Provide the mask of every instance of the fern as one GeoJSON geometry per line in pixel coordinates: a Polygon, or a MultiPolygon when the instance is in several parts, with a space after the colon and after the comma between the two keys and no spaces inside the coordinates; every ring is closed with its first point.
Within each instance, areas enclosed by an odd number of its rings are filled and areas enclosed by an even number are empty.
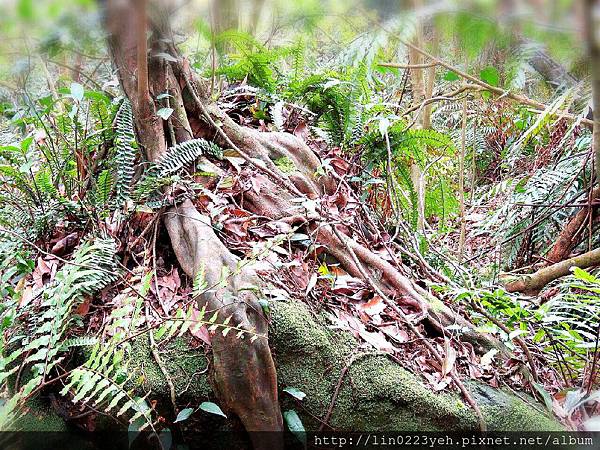
{"type": "Polygon", "coordinates": [[[96,344],[89,358],[83,365],[73,370],[68,383],[61,392],[62,396],[73,390],[73,403],[82,402],[86,404],[92,404],[103,409],[107,413],[115,412],[115,416],[119,417],[127,413],[131,414],[128,422],[132,423],[143,417],[144,423],[139,429],[149,426],[153,428],[151,409],[143,398],[132,396],[127,386],[134,374],[128,373],[122,364],[125,353],[125,349],[118,349],[113,345],[106,345],[96,344]]]}
{"type": "MultiPolygon", "coordinates": [[[[96,343],[85,363],[72,371],[68,383],[61,392],[62,396],[71,393],[73,402],[90,403],[108,413],[112,413],[117,417],[128,415],[128,420],[131,424],[141,418],[144,423],[140,429],[148,427],[154,429],[151,410],[144,398],[133,395],[131,389],[135,373],[128,370],[128,359],[137,356],[130,353],[130,347],[127,340],[134,332],[141,335],[145,332],[153,332],[156,340],[169,340],[175,337],[180,337],[189,331],[196,333],[202,327],[206,326],[211,334],[219,330],[223,336],[235,331],[237,339],[242,339],[246,336],[250,336],[250,343],[262,336],[252,331],[231,325],[231,315],[219,323],[217,311],[207,318],[206,307],[197,312],[192,304],[186,310],[179,308],[171,318],[162,321],[160,327],[155,331],[152,326],[141,332],[137,331],[140,325],[145,322],[141,317],[142,301],[126,298],[121,306],[112,312],[105,329],[105,335],[111,336],[108,341],[96,343]]],[[[142,287],[142,294],[150,287],[147,282],[147,288],[142,287]]]]}
{"type": "Polygon", "coordinates": [[[116,281],[117,274],[114,256],[116,249],[114,240],[98,238],[93,241],[82,244],[74,253],[72,261],[68,263],[57,273],[54,281],[49,285],[45,286],[41,292],[40,311],[26,322],[25,326],[29,329],[29,336],[22,341],[22,349],[17,351],[28,355],[24,360],[24,364],[32,364],[32,370],[36,378],[40,382],[60,360],[58,356],[62,347],[62,338],[71,323],[73,307],[81,301],[85,295],[91,295],[116,281]]]}
{"type": "Polygon", "coordinates": [[[131,186],[134,174],[137,144],[136,143],[131,105],[128,100],[124,100],[115,117],[116,127],[115,145],[116,149],[115,161],[116,169],[116,203],[117,207],[122,206],[130,197],[131,186]]]}
{"type": "Polygon", "coordinates": [[[45,167],[39,170],[35,175],[35,183],[40,192],[44,194],[48,198],[58,198],[59,194],[54,184],[52,179],[52,175],[50,169],[45,167]]]}
{"type": "Polygon", "coordinates": [[[529,179],[524,178],[518,182],[513,182],[510,188],[509,199],[483,223],[484,230],[493,231],[499,242],[506,241],[503,250],[507,267],[511,267],[515,263],[525,241],[529,236],[534,251],[538,252],[549,248],[573,212],[575,208],[549,209],[548,206],[563,198],[568,202],[576,201],[582,191],[585,182],[583,176],[578,174],[581,170],[581,163],[574,158],[564,158],[554,168],[548,167],[543,167],[537,170],[529,179]],[[538,222],[543,216],[547,216],[529,234],[523,233],[534,221],[538,222]]]}
{"type": "Polygon", "coordinates": [[[165,177],[177,172],[190,163],[194,161],[201,156],[206,154],[218,158],[222,158],[222,150],[215,144],[200,138],[186,141],[169,148],[165,154],[157,161],[154,168],[158,176],[165,177]]]}
{"type": "Polygon", "coordinates": [[[203,155],[208,155],[222,159],[222,150],[215,144],[202,139],[193,139],[169,148],[167,152],[146,172],[141,180],[137,183],[133,197],[136,202],[146,201],[148,206],[154,208],[158,208],[168,204],[173,201],[177,201],[177,199],[168,200],[161,192],[163,188],[177,182],[180,186],[192,191],[198,187],[194,182],[180,176],[177,173],[203,155]]]}
{"type": "Polygon", "coordinates": [[[259,338],[265,338],[265,336],[257,333],[253,330],[230,324],[233,316],[229,316],[219,322],[219,311],[216,311],[207,317],[206,305],[198,312],[192,304],[186,311],[181,308],[176,311],[173,317],[167,320],[155,333],[155,339],[169,340],[175,337],[180,337],[189,330],[194,334],[198,332],[202,327],[207,326],[210,333],[218,331],[225,337],[228,334],[233,331],[238,339],[242,339],[250,335],[250,344],[259,338]]]}
{"type": "Polygon", "coordinates": [[[95,189],[92,193],[92,195],[96,208],[97,208],[106,213],[106,209],[109,203],[110,197],[114,182],[112,175],[109,170],[103,170],[99,175],[97,179],[95,189]]]}

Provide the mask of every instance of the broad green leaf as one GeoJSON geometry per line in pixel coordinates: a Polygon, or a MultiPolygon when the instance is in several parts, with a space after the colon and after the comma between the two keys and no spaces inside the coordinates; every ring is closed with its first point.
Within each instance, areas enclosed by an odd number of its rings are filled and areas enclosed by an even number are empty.
{"type": "Polygon", "coordinates": [[[72,98],[78,101],[82,100],[84,96],[84,89],[82,85],[78,83],[74,82],[72,82],[70,88],[70,94],[72,98]]]}
{"type": "Polygon", "coordinates": [[[578,267],[574,266],[572,269],[573,275],[578,279],[587,282],[595,284],[600,284],[600,279],[599,279],[585,270],[582,269],[578,267]]]}
{"type": "Polygon", "coordinates": [[[452,71],[447,71],[443,78],[446,81],[455,81],[459,80],[459,76],[456,73],[452,71]]]}
{"type": "Polygon", "coordinates": [[[480,72],[480,76],[481,80],[492,86],[498,86],[500,78],[499,73],[497,69],[493,67],[487,67],[480,72]]]}
{"type": "Polygon", "coordinates": [[[209,413],[222,416],[223,417],[227,418],[227,416],[226,416],[218,405],[212,402],[204,402],[198,407],[202,410],[209,413]]]}
{"type": "Polygon", "coordinates": [[[259,299],[258,302],[260,304],[263,311],[267,317],[270,313],[270,306],[268,300],[264,299],[259,299]]]}
{"type": "Polygon", "coordinates": [[[546,391],[542,385],[536,382],[533,382],[532,384],[536,391],[539,393],[543,400],[547,409],[551,412],[553,411],[552,404],[553,404],[552,399],[552,398],[548,392],[546,391]]]}
{"type": "Polygon", "coordinates": [[[306,396],[306,394],[298,389],[293,387],[288,387],[282,390],[295,398],[299,400],[303,400],[306,396]]]}
{"type": "Polygon", "coordinates": [[[166,120],[170,117],[174,110],[171,108],[170,108],[164,107],[166,108],[162,108],[157,111],[156,114],[164,120],[166,120]]]}
{"type": "Polygon", "coordinates": [[[179,412],[176,419],[173,423],[175,423],[182,422],[186,420],[191,416],[195,409],[191,408],[185,408],[179,412]]]}
{"type": "Polygon", "coordinates": [[[283,415],[285,421],[290,431],[306,446],[306,432],[301,420],[295,410],[287,410],[283,415]]]}

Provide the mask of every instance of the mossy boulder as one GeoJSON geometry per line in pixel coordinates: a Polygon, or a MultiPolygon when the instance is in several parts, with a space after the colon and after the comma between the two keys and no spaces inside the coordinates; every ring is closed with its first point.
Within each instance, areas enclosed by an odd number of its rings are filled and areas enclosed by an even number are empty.
{"type": "MultiPolygon", "coordinates": [[[[165,345],[159,344],[157,349],[165,370],[168,372],[178,397],[178,403],[181,404],[207,398],[212,395],[212,388],[209,383],[208,372],[209,361],[203,348],[194,348],[191,343],[192,338],[187,334],[169,341],[165,345]]],[[[131,358],[129,362],[129,369],[136,375],[132,380],[144,393],[151,392],[153,396],[169,399],[170,394],[168,384],[161,369],[152,354],[148,337],[143,335],[132,342],[131,358]]]]}
{"type": "MultiPolygon", "coordinates": [[[[420,377],[404,369],[384,355],[376,353],[355,358],[342,382],[329,423],[336,429],[367,431],[388,430],[400,431],[477,430],[477,422],[472,410],[459,395],[435,392],[425,385],[420,377]]],[[[270,339],[278,374],[282,410],[295,409],[301,417],[307,429],[317,429],[320,424],[314,417],[324,418],[342,371],[356,352],[357,343],[350,333],[329,328],[325,320],[311,314],[303,303],[291,301],[280,301],[271,305],[272,323],[270,339]],[[294,387],[306,393],[301,407],[296,399],[282,391],[287,387],[294,387]]],[[[543,406],[525,394],[516,395],[501,389],[495,389],[478,382],[470,382],[467,386],[480,406],[489,430],[502,431],[547,431],[564,429],[559,423],[544,412],[543,406]]],[[[161,351],[161,357],[174,382],[177,392],[181,394],[180,405],[192,401],[198,404],[213,397],[205,368],[207,361],[202,351],[190,348],[190,341],[180,337],[161,351]]],[[[144,387],[151,390],[154,397],[169,399],[169,389],[160,369],[153,359],[145,340],[139,340],[134,346],[134,361],[144,378],[144,387]]]]}
{"type": "Polygon", "coordinates": [[[68,430],[67,426],[63,419],[47,401],[38,397],[34,397],[26,403],[25,408],[20,416],[3,431],[46,432],[63,432],[68,430]]]}

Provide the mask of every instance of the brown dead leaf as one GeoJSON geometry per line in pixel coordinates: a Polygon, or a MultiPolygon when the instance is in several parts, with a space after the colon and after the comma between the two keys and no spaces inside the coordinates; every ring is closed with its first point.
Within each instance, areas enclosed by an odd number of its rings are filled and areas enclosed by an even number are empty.
{"type": "Polygon", "coordinates": [[[441,370],[444,377],[449,374],[452,370],[454,366],[456,359],[456,352],[451,345],[451,342],[447,337],[444,342],[444,352],[445,356],[443,362],[441,370]]]}
{"type": "Polygon", "coordinates": [[[67,253],[74,248],[77,243],[78,239],[78,233],[73,232],[56,242],[52,248],[51,253],[58,256],[61,256],[67,253]]]}
{"type": "Polygon", "coordinates": [[[372,317],[381,314],[385,310],[386,306],[381,297],[375,295],[373,298],[366,302],[357,306],[361,310],[367,314],[372,317]]]}
{"type": "Polygon", "coordinates": [[[92,298],[91,296],[86,296],[84,300],[81,304],[79,304],[75,311],[75,314],[82,316],[83,316],[87,315],[89,311],[92,298]]]}
{"type": "MultiPolygon", "coordinates": [[[[206,326],[203,326],[199,328],[192,326],[189,330],[191,335],[199,339],[207,345],[211,346],[211,337],[206,326]]],[[[194,308],[192,312],[192,320],[199,320],[199,312],[194,308]]]]}
{"type": "Polygon", "coordinates": [[[294,128],[293,133],[296,136],[306,141],[307,141],[310,136],[310,135],[307,123],[302,121],[302,122],[297,123],[299,124],[294,128]]]}
{"type": "Polygon", "coordinates": [[[382,332],[394,340],[394,342],[400,343],[404,343],[408,342],[409,338],[408,333],[404,330],[400,329],[397,324],[392,324],[388,325],[383,325],[379,327],[382,332]]]}
{"type": "Polygon", "coordinates": [[[19,303],[19,307],[23,307],[29,304],[31,301],[33,297],[33,290],[32,286],[28,285],[23,289],[19,303]]]}

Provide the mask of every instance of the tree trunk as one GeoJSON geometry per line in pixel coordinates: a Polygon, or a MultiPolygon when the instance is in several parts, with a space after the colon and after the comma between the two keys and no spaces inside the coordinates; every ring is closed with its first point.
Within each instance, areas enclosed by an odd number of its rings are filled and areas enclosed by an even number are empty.
{"type": "MultiPolygon", "coordinates": [[[[121,85],[133,108],[138,139],[149,160],[155,161],[166,153],[167,147],[164,121],[156,115],[154,97],[169,91],[177,120],[173,122],[174,133],[178,143],[193,137],[183,99],[189,69],[181,60],[174,46],[163,37],[172,35],[168,29],[166,11],[158,11],[151,22],[152,34],[149,59],[145,51],[146,34],[144,12],[139,3],[123,0],[109,0],[106,4],[106,24],[110,34],[109,42],[113,63],[118,72],[121,85]],[[178,59],[176,64],[161,57],[152,57],[158,53],[167,53],[178,59]],[[137,27],[130,23],[135,16],[137,27]]],[[[201,215],[188,199],[181,205],[175,206],[166,212],[164,222],[180,266],[192,278],[201,267],[206,268],[205,281],[209,286],[218,285],[225,267],[234,275],[228,281],[227,287],[205,294],[201,300],[209,310],[220,311],[222,317],[233,316],[231,321],[244,328],[266,335],[267,323],[252,287],[260,285],[258,278],[251,268],[245,268],[236,273],[237,260],[220,241],[210,226],[210,218],[201,215]]],[[[248,431],[281,431],[283,426],[278,403],[276,374],[268,343],[263,339],[258,339],[253,343],[238,340],[233,332],[224,337],[218,332],[212,339],[215,390],[225,408],[236,413],[248,431]]],[[[269,442],[268,438],[280,440],[279,433],[274,433],[254,442],[255,447],[267,449],[281,447],[281,442],[269,442]]]]}
{"type": "MultiPolygon", "coordinates": [[[[417,231],[424,231],[425,219],[425,180],[418,162],[414,160],[410,167],[410,177],[416,193],[417,205],[417,231]]],[[[417,67],[409,68],[411,79],[413,106],[418,107],[426,100],[426,91],[424,69],[417,67]]],[[[430,128],[430,118],[431,108],[424,107],[422,111],[416,111],[420,116],[418,122],[421,128],[430,128]]],[[[416,66],[422,65],[424,61],[423,55],[411,47],[409,47],[409,66],[416,66]]],[[[416,47],[423,48],[423,26],[420,20],[416,26],[415,34],[413,41],[416,47]]],[[[412,7],[416,12],[421,6],[421,0],[412,0],[412,7]]]]}

